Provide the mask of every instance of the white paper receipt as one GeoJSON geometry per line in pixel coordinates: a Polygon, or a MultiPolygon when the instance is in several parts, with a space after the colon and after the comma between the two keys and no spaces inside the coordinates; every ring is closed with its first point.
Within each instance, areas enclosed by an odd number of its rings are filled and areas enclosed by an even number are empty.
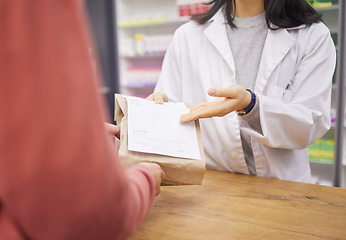
{"type": "Polygon", "coordinates": [[[170,103],[156,104],[152,101],[146,100],[141,98],[125,96],[127,101],[128,115],[128,150],[133,151],[158,154],[176,157],[200,160],[201,158],[198,143],[196,130],[194,122],[180,124],[179,120],[181,115],[189,112],[189,110],[184,103],[170,103]]]}

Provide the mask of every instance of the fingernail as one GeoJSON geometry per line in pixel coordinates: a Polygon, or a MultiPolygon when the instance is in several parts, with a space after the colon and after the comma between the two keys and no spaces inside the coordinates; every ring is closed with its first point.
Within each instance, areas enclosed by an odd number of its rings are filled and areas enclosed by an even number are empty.
{"type": "Polygon", "coordinates": [[[184,123],[186,120],[187,119],[186,116],[182,115],[184,116],[181,116],[180,121],[180,123],[184,123]]]}
{"type": "Polygon", "coordinates": [[[212,96],[215,95],[215,89],[209,89],[208,92],[208,94],[212,96]]]}
{"type": "Polygon", "coordinates": [[[158,103],[163,103],[163,99],[161,98],[159,98],[155,100],[157,104],[158,103]]]}

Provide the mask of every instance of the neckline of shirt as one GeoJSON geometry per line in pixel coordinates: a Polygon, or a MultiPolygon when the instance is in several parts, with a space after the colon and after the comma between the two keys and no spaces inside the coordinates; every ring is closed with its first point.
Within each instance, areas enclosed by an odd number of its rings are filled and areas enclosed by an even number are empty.
{"type": "Polygon", "coordinates": [[[246,29],[247,28],[253,28],[261,26],[264,24],[266,24],[265,12],[264,12],[260,14],[252,17],[245,18],[241,18],[235,17],[233,21],[233,22],[237,27],[238,28],[246,29]]]}

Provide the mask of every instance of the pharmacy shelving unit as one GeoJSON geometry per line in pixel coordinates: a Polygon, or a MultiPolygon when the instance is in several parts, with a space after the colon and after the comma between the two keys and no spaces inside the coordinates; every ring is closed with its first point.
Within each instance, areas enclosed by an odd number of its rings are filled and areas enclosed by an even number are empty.
{"type": "Polygon", "coordinates": [[[343,140],[345,135],[345,99],[344,94],[345,90],[346,68],[346,63],[345,59],[346,55],[346,4],[344,0],[340,0],[338,4],[339,8],[338,25],[338,42],[337,46],[338,54],[338,59],[337,63],[338,65],[336,71],[337,75],[336,90],[336,111],[337,115],[335,133],[335,141],[336,145],[335,150],[334,177],[333,181],[333,185],[337,187],[346,187],[346,152],[342,150],[346,149],[346,145],[343,140]]]}
{"type": "Polygon", "coordinates": [[[120,92],[124,94],[134,95],[144,97],[152,93],[159,76],[165,52],[173,36],[174,31],[182,24],[188,21],[188,17],[180,17],[176,3],[176,0],[116,0],[116,11],[118,27],[119,58],[120,92]]]}
{"type": "MultiPolygon", "coordinates": [[[[331,186],[346,187],[346,152],[342,149],[346,149],[346,145],[343,140],[345,136],[345,132],[346,126],[344,112],[344,98],[343,94],[344,90],[344,85],[345,73],[343,72],[345,68],[345,46],[345,4],[343,0],[338,3],[328,7],[316,8],[316,10],[323,14],[323,20],[330,30],[332,36],[335,43],[338,57],[337,62],[337,67],[335,71],[335,75],[333,80],[332,101],[332,118],[336,121],[332,121],[332,127],[324,137],[321,146],[321,152],[327,151],[333,155],[332,157],[323,156],[310,158],[310,164],[314,182],[320,184],[331,186]],[[333,149],[325,145],[329,142],[333,142],[333,149]]],[[[316,143],[309,148],[309,153],[312,147],[314,152],[316,149],[316,143]]]]}

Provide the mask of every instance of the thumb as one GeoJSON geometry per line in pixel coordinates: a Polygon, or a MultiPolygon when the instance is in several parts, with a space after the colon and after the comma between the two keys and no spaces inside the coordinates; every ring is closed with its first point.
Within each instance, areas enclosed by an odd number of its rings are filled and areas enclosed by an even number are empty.
{"type": "Polygon", "coordinates": [[[232,97],[234,95],[233,88],[229,87],[225,88],[211,88],[208,90],[208,94],[211,96],[218,97],[232,97]]]}

